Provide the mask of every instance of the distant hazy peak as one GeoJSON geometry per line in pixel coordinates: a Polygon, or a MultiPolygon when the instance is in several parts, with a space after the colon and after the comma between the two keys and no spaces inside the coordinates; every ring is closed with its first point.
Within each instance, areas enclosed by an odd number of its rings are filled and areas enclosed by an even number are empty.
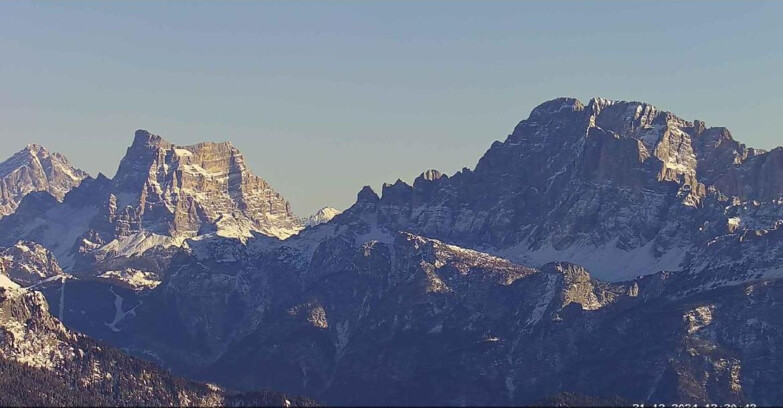
{"type": "Polygon", "coordinates": [[[313,226],[325,223],[330,221],[336,216],[343,212],[331,207],[323,207],[314,214],[302,220],[305,226],[313,226]]]}

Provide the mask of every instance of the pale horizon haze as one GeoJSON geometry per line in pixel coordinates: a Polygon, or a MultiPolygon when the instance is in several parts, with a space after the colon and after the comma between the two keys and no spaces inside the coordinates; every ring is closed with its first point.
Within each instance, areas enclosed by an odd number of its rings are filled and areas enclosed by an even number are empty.
{"type": "Polygon", "coordinates": [[[33,142],[67,156],[73,165],[92,174],[113,175],[136,129],[145,129],[181,146],[208,141],[230,141],[242,151],[250,168],[289,200],[296,214],[305,216],[324,206],[349,208],[362,186],[369,185],[379,193],[381,184],[400,178],[410,183],[423,170],[434,168],[448,174],[474,165],[494,140],[503,140],[537,104],[561,96],[574,96],[586,103],[592,97],[649,102],[686,119],[729,128],[736,139],[753,147],[769,149],[783,144],[781,129],[783,46],[782,2],[232,2],[37,2],[3,1],[0,10],[0,161],[33,142]]]}

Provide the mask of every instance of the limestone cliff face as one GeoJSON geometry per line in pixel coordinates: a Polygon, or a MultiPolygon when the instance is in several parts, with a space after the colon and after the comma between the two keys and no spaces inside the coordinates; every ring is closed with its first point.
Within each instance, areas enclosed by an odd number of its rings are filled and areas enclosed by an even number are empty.
{"type": "Polygon", "coordinates": [[[42,146],[31,144],[5,161],[0,164],[0,217],[5,216],[14,212],[23,198],[31,192],[47,192],[58,200],[62,200],[67,192],[80,184],[83,179],[87,177],[86,173],[71,166],[65,157],[57,153],[50,152],[42,146]]]}
{"type": "MultiPolygon", "coordinates": [[[[687,254],[720,235],[735,229],[727,214],[738,212],[746,203],[767,202],[776,207],[775,201],[783,196],[783,148],[765,152],[738,143],[725,128],[710,128],[700,121],[689,121],[645,103],[614,101],[598,98],[584,104],[573,98],[558,98],[541,104],[502,142],[494,142],[472,171],[466,168],[448,177],[431,172],[423,173],[411,186],[401,181],[383,186],[376,217],[391,230],[405,230],[468,247],[481,248],[534,266],[565,260],[585,265],[599,278],[614,280],[630,279],[638,275],[685,268],[687,254]]],[[[767,227],[776,221],[764,215],[767,227]]]]}
{"type": "Polygon", "coordinates": [[[781,198],[783,194],[783,148],[779,147],[771,151],[757,153],[738,165],[729,167],[724,174],[716,180],[716,187],[722,192],[730,196],[737,196],[742,198],[760,201],[767,201],[781,198]]]}
{"type": "MultiPolygon", "coordinates": [[[[117,207],[108,215],[124,225],[136,225],[139,229],[164,235],[189,237],[214,232],[226,236],[246,238],[257,232],[285,239],[303,227],[293,214],[288,203],[263,180],[250,172],[241,153],[229,143],[203,143],[191,146],[176,146],[155,135],[142,130],[136,132],[134,141],[121,163],[114,181],[115,187],[111,198],[117,207]]],[[[129,227],[127,233],[135,229],[129,227]]]]}

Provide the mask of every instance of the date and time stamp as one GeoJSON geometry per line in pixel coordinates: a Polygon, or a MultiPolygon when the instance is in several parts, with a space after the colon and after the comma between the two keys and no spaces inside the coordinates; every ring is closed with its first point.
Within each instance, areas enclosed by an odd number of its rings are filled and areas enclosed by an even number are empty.
{"type": "Polygon", "coordinates": [[[710,403],[700,404],[690,404],[686,403],[682,404],[677,403],[667,404],[659,404],[655,403],[651,404],[645,404],[632,404],[633,408],[757,408],[757,404],[714,404],[710,403]]]}

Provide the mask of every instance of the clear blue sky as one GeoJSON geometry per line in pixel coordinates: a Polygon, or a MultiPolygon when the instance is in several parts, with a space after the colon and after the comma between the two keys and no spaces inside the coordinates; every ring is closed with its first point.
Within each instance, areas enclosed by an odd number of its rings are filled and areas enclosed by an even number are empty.
{"type": "Polygon", "coordinates": [[[265,2],[1,2],[0,7],[0,157],[6,157],[33,141],[67,155],[74,164],[93,174],[113,175],[136,128],[144,128],[177,144],[230,140],[243,151],[250,166],[290,200],[296,213],[305,215],[324,205],[347,208],[363,185],[379,186],[400,178],[409,182],[428,167],[450,173],[473,165],[494,140],[501,140],[540,102],[560,96],[574,96],[585,101],[594,96],[649,102],[684,117],[730,128],[735,137],[752,146],[767,148],[782,144],[783,2],[514,2],[338,2],[279,3],[265,2]]]}

